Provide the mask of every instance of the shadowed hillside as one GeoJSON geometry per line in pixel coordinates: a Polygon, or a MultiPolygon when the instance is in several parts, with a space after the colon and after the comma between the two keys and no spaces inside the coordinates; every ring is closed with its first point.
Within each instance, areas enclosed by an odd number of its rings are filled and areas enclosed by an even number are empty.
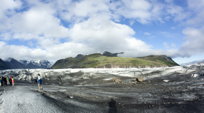
{"type": "Polygon", "coordinates": [[[5,69],[9,69],[8,64],[7,66],[6,62],[4,62],[1,58],[0,61],[0,70],[5,69]]]}

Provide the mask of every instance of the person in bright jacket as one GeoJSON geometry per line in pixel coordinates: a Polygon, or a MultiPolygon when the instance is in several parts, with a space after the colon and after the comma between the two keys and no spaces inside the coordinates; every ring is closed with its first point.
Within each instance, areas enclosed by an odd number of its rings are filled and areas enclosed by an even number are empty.
{"type": "Polygon", "coordinates": [[[14,79],[11,75],[10,80],[10,85],[13,86],[14,86],[14,79]]]}
{"type": "Polygon", "coordinates": [[[6,75],[6,85],[9,85],[10,84],[9,79],[8,75],[7,77],[6,75]]]}

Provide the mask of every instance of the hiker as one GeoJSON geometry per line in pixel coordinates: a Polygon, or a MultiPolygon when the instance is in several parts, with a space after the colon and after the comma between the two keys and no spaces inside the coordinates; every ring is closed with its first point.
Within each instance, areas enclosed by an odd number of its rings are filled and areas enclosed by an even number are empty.
{"type": "Polygon", "coordinates": [[[6,75],[6,85],[9,85],[10,84],[9,79],[8,75],[7,77],[6,75]]]}
{"type": "Polygon", "coordinates": [[[7,83],[6,76],[2,76],[2,86],[7,85],[7,83]]]}
{"type": "Polygon", "coordinates": [[[0,77],[0,86],[2,86],[2,77],[0,77]]]}
{"type": "Polygon", "coordinates": [[[9,82],[12,87],[12,76],[9,77],[9,82]]]}
{"type": "Polygon", "coordinates": [[[38,76],[37,80],[38,84],[38,89],[41,90],[42,88],[42,79],[39,73],[38,76]]]}
{"type": "Polygon", "coordinates": [[[1,82],[1,86],[4,86],[4,76],[2,76],[1,79],[2,79],[1,82]]]}
{"type": "Polygon", "coordinates": [[[5,75],[4,77],[4,84],[6,87],[7,83],[7,79],[5,75]]]}
{"type": "Polygon", "coordinates": [[[14,79],[11,75],[10,80],[10,85],[13,86],[14,86],[14,79]]]}
{"type": "Polygon", "coordinates": [[[117,113],[117,108],[116,101],[113,99],[111,99],[109,103],[108,102],[109,108],[108,113],[117,113]]]}
{"type": "Polygon", "coordinates": [[[2,86],[6,85],[7,84],[6,81],[7,83],[5,76],[3,76],[2,79],[2,86]]]}

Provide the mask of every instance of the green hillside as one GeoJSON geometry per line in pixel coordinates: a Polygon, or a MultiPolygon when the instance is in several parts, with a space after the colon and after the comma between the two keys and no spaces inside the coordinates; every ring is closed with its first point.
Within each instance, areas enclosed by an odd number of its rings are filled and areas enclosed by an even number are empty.
{"type": "Polygon", "coordinates": [[[116,68],[120,67],[120,68],[139,67],[153,67],[170,66],[174,66],[178,65],[178,64],[174,62],[171,58],[163,55],[159,56],[150,56],[134,58],[126,57],[114,57],[104,56],[100,54],[95,54],[87,55],[83,56],[81,55],[74,58],[72,57],[64,59],[58,60],[52,67],[53,69],[70,68],[116,68]]]}

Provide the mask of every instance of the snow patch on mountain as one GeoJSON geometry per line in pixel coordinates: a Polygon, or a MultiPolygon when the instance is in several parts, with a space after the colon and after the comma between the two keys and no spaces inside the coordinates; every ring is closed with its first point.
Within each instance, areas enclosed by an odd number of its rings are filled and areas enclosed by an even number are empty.
{"type": "Polygon", "coordinates": [[[30,68],[50,68],[52,64],[48,61],[46,60],[29,60],[31,61],[25,60],[21,60],[19,61],[27,67],[30,68]]]}

